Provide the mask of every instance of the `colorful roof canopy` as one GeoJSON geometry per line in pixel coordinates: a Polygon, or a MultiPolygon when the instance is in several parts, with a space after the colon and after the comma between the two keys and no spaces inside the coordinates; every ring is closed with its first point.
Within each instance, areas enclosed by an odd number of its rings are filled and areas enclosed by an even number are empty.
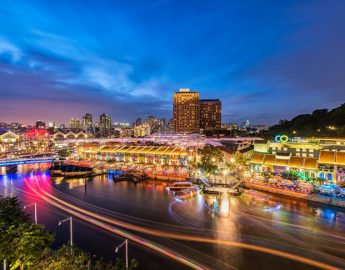
{"type": "Polygon", "coordinates": [[[187,151],[177,147],[167,146],[107,146],[100,149],[85,150],[82,152],[89,153],[102,153],[129,154],[135,154],[156,155],[179,156],[185,156],[188,154],[187,151]]]}
{"type": "Polygon", "coordinates": [[[336,165],[345,165],[345,152],[331,151],[320,151],[320,154],[319,163],[333,164],[336,165]]]}
{"type": "Polygon", "coordinates": [[[286,166],[298,168],[311,169],[315,169],[318,167],[317,160],[316,158],[302,157],[292,157],[289,159],[280,159],[275,157],[277,156],[270,154],[254,154],[252,160],[251,158],[251,163],[258,164],[277,166],[286,166]]]}

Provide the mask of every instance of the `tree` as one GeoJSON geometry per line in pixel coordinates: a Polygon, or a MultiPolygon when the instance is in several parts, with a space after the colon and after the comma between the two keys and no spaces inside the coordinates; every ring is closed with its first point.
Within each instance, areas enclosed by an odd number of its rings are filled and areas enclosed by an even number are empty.
{"type": "MultiPolygon", "coordinates": [[[[123,260],[119,258],[116,259],[115,270],[125,270],[126,268],[125,269],[125,264],[123,260]]],[[[139,263],[136,259],[132,258],[129,263],[129,267],[128,268],[129,270],[133,270],[138,269],[139,265],[139,263]]]]}
{"type": "Polygon", "coordinates": [[[81,250],[75,246],[69,246],[65,245],[57,250],[50,253],[45,259],[41,261],[39,265],[39,269],[52,270],[80,270],[91,269],[91,255],[81,250]]]}
{"type": "Polygon", "coordinates": [[[0,196],[0,222],[2,222],[3,227],[1,228],[6,229],[11,225],[17,225],[23,222],[28,222],[29,220],[29,215],[26,214],[22,209],[22,208],[21,204],[15,196],[14,198],[4,197],[0,196]]]}
{"type": "Polygon", "coordinates": [[[70,156],[71,153],[70,152],[67,148],[64,148],[58,151],[59,160],[60,159],[65,159],[70,156]]]}
{"type": "Polygon", "coordinates": [[[54,235],[51,233],[44,229],[42,225],[35,225],[28,222],[24,222],[16,226],[14,225],[10,226],[6,232],[6,243],[2,243],[2,245],[6,245],[8,247],[10,255],[10,270],[21,269],[28,269],[26,268],[34,269],[39,262],[41,258],[49,252],[49,248],[52,243],[54,239],[54,235]]]}
{"type": "Polygon", "coordinates": [[[217,173],[218,168],[218,164],[223,162],[223,153],[218,149],[212,145],[205,145],[204,148],[199,150],[199,154],[201,157],[201,161],[198,165],[198,168],[207,173],[208,174],[212,174],[217,173]]]}
{"type": "MultiPolygon", "coordinates": [[[[17,198],[8,198],[0,197],[0,263],[6,258],[11,270],[22,270],[27,269],[38,270],[42,269],[49,270],[121,270],[126,268],[122,260],[118,259],[115,265],[110,262],[106,262],[102,260],[92,262],[90,254],[75,247],[64,246],[54,252],[49,248],[54,240],[54,235],[48,231],[41,225],[35,225],[29,222],[29,216],[22,210],[21,205],[17,198]]],[[[129,270],[137,269],[139,264],[137,260],[132,259],[130,263],[129,270]]]]}
{"type": "MultiPolygon", "coordinates": [[[[92,256],[88,253],[82,250],[75,246],[67,246],[65,245],[57,250],[52,252],[46,259],[41,261],[39,265],[38,269],[53,270],[125,270],[125,264],[122,259],[117,258],[116,263],[107,262],[102,259],[92,262],[92,256]]],[[[129,266],[129,270],[134,270],[138,268],[139,264],[137,260],[132,259],[129,266]]]]}

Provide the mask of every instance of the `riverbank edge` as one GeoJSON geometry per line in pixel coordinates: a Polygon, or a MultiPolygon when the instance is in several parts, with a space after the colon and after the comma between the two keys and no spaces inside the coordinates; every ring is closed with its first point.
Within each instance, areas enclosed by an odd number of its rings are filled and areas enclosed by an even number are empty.
{"type": "Polygon", "coordinates": [[[345,208],[345,200],[329,197],[325,197],[314,194],[305,194],[292,191],[275,188],[262,185],[245,182],[244,184],[243,184],[245,188],[253,189],[261,191],[264,191],[269,193],[283,195],[292,198],[300,199],[312,202],[315,202],[333,206],[341,207],[345,208]]]}

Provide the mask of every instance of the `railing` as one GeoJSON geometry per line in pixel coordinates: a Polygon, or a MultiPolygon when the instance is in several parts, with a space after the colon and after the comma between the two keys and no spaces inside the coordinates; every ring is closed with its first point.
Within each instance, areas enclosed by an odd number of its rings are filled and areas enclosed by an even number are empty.
{"type": "Polygon", "coordinates": [[[31,164],[40,163],[51,162],[56,158],[54,157],[45,157],[43,158],[39,158],[21,159],[6,159],[0,160],[0,166],[21,165],[22,164],[31,164]]]}

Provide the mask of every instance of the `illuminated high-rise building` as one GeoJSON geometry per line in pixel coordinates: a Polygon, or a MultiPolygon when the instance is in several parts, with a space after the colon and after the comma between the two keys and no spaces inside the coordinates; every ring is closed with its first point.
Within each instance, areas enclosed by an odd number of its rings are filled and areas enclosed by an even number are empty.
{"type": "Polygon", "coordinates": [[[205,100],[200,100],[200,128],[203,129],[212,129],[221,128],[221,101],[218,99],[203,99],[205,100]]]}
{"type": "Polygon", "coordinates": [[[200,104],[199,93],[194,91],[190,91],[190,89],[181,89],[174,94],[173,101],[173,108],[174,130],[176,132],[184,132],[188,133],[199,132],[200,126],[200,104]]]}
{"type": "Polygon", "coordinates": [[[107,114],[104,113],[100,115],[100,128],[109,129],[111,128],[112,124],[112,122],[110,116],[107,114]]]}
{"type": "Polygon", "coordinates": [[[87,114],[84,115],[82,120],[83,124],[83,128],[87,130],[92,129],[93,127],[93,119],[92,114],[87,113],[87,114]]]}
{"type": "Polygon", "coordinates": [[[69,122],[69,128],[72,129],[82,129],[82,125],[80,120],[78,119],[71,118],[69,122]]]}
{"type": "Polygon", "coordinates": [[[36,121],[35,125],[37,129],[45,129],[46,127],[46,123],[40,120],[36,121]]]}
{"type": "Polygon", "coordinates": [[[101,137],[105,137],[109,136],[111,132],[112,122],[110,116],[107,114],[104,113],[100,115],[100,120],[99,127],[100,135],[101,137]]]}

